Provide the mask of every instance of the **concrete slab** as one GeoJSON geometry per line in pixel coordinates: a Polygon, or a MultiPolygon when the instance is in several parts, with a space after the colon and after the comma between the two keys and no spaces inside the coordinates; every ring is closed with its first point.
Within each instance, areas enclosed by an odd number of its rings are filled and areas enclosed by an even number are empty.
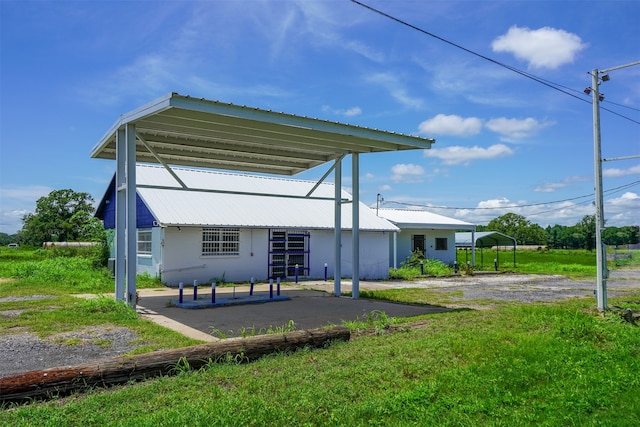
{"type": "MultiPolygon", "coordinates": [[[[151,319],[170,319],[173,326],[164,325],[194,338],[203,334],[210,336],[215,329],[229,336],[235,336],[243,329],[264,330],[285,326],[291,321],[295,322],[296,329],[310,329],[360,319],[366,319],[367,315],[374,311],[381,311],[392,317],[406,317],[448,311],[445,307],[409,305],[361,298],[356,300],[346,297],[336,297],[329,293],[311,289],[308,283],[306,289],[294,286],[283,286],[281,293],[287,300],[257,304],[230,306],[219,306],[195,310],[176,307],[170,302],[177,299],[178,289],[157,289],[139,290],[140,297],[138,311],[155,313],[151,319]],[[188,335],[197,330],[200,334],[188,335]]],[[[228,297],[233,290],[228,288],[217,288],[221,299],[226,291],[228,297]]],[[[268,287],[256,287],[254,294],[269,293],[268,287]]],[[[241,297],[243,292],[248,294],[248,288],[235,291],[234,297],[241,297]]],[[[199,298],[206,295],[199,289],[199,298]]],[[[185,289],[184,300],[188,296],[185,289]]]]}

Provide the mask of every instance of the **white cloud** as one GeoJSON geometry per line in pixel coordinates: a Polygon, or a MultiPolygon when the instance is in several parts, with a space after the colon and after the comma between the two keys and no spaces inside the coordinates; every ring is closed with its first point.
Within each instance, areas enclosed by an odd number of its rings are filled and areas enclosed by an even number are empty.
{"type": "Polygon", "coordinates": [[[590,181],[593,177],[581,176],[570,176],[572,177],[567,177],[562,180],[558,182],[552,182],[544,183],[535,187],[533,191],[538,192],[544,192],[548,193],[553,192],[559,189],[569,186],[574,183],[585,182],[590,181]]]}
{"type": "Polygon", "coordinates": [[[322,111],[328,112],[335,115],[339,115],[347,117],[352,117],[360,115],[362,113],[362,109],[360,107],[356,106],[345,109],[336,109],[331,107],[327,105],[322,106],[322,111]]]}
{"type": "Polygon", "coordinates": [[[481,130],[482,126],[482,122],[479,118],[473,117],[463,118],[457,115],[451,115],[439,114],[432,118],[425,120],[418,125],[418,133],[426,135],[443,135],[464,136],[477,135],[481,130]]]}
{"type": "Polygon", "coordinates": [[[379,189],[377,190],[382,191],[391,191],[392,189],[393,188],[389,185],[383,185],[377,188],[379,189]]]}
{"type": "Polygon", "coordinates": [[[640,174],[640,164],[625,169],[611,168],[603,169],[602,173],[603,177],[611,178],[622,177],[632,175],[640,174]]]}
{"type": "Polygon", "coordinates": [[[366,58],[374,62],[381,63],[386,59],[383,53],[379,52],[359,41],[350,41],[342,45],[347,49],[353,51],[366,58]]]}
{"type": "Polygon", "coordinates": [[[514,151],[508,147],[502,144],[496,144],[486,148],[475,146],[471,147],[455,146],[448,147],[441,149],[433,149],[424,150],[425,157],[436,158],[440,159],[447,165],[468,164],[472,161],[477,160],[487,160],[505,157],[513,155],[514,151]]]}
{"type": "Polygon", "coordinates": [[[514,142],[537,134],[540,130],[552,125],[554,122],[538,122],[535,118],[518,119],[501,117],[487,121],[486,126],[488,129],[501,135],[501,140],[509,142],[514,142]]]}
{"type": "Polygon", "coordinates": [[[23,227],[22,218],[31,212],[25,209],[11,209],[7,210],[0,208],[0,231],[9,234],[14,234],[23,227]]]}
{"type": "Polygon", "coordinates": [[[419,98],[414,98],[409,95],[405,87],[400,82],[397,77],[390,73],[378,73],[368,77],[366,81],[381,86],[388,91],[391,96],[399,103],[407,108],[418,109],[423,106],[423,101],[419,98]]]}
{"type": "Polygon", "coordinates": [[[549,27],[545,27],[535,30],[524,27],[512,26],[507,33],[495,39],[492,43],[493,52],[506,52],[514,54],[516,58],[527,61],[530,68],[542,68],[555,69],[562,65],[573,62],[577,53],[586,48],[587,44],[583,43],[580,37],[575,34],[562,30],[549,27]]]}
{"type": "Polygon", "coordinates": [[[605,200],[604,208],[606,219],[606,225],[619,227],[621,226],[640,225],[640,196],[636,193],[630,192],[626,192],[618,198],[605,200]]]}
{"type": "Polygon", "coordinates": [[[425,172],[424,168],[422,166],[413,164],[395,164],[391,169],[393,174],[391,178],[393,182],[398,183],[402,182],[407,183],[411,183],[422,182],[422,178],[425,172]]]}
{"type": "Polygon", "coordinates": [[[9,188],[0,188],[0,199],[6,200],[9,199],[13,199],[21,201],[33,202],[35,208],[35,202],[40,198],[46,196],[54,190],[51,187],[34,185],[30,186],[9,188]]]}

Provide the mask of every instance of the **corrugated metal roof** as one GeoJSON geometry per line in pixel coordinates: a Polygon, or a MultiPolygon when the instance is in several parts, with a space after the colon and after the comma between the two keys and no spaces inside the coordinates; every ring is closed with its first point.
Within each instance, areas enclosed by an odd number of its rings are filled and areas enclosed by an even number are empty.
{"type": "Polygon", "coordinates": [[[477,232],[473,233],[469,232],[457,232],[455,236],[456,246],[463,247],[472,247],[472,238],[475,237],[475,247],[485,247],[513,245],[515,249],[516,244],[516,240],[512,237],[499,232],[487,231],[483,232],[477,232]]]}
{"type": "MultiPolygon", "coordinates": [[[[324,199],[293,198],[289,196],[305,196],[316,182],[177,168],[171,168],[190,189],[182,189],[165,168],[146,165],[136,165],[138,193],[154,216],[164,226],[228,226],[233,227],[334,229],[334,185],[327,183],[321,183],[311,196],[328,198],[324,199]]],[[[377,215],[365,205],[360,202],[360,229],[370,231],[396,231],[397,227],[377,215]]],[[[342,205],[342,229],[351,229],[351,203],[342,205]]],[[[348,193],[342,191],[343,199],[351,199],[348,193]]]]}
{"type": "Polygon", "coordinates": [[[475,225],[470,223],[422,210],[394,209],[378,209],[378,215],[390,221],[401,228],[449,229],[474,229],[475,225]]]}
{"type": "MultiPolygon", "coordinates": [[[[215,190],[242,193],[279,194],[289,196],[305,196],[313,187],[315,183],[311,181],[234,173],[173,167],[171,168],[189,189],[215,190]]],[[[138,164],[136,168],[136,182],[138,187],[144,186],[169,187],[179,189],[180,185],[164,167],[138,164]]],[[[312,197],[334,198],[334,185],[327,183],[323,183],[313,192],[312,197]]],[[[342,190],[342,197],[350,199],[350,195],[342,190]]]]}
{"type": "Polygon", "coordinates": [[[116,133],[126,124],[135,125],[136,147],[136,158],[138,162],[218,169],[286,175],[293,175],[351,153],[367,153],[430,148],[435,141],[431,139],[371,129],[345,124],[196,98],[171,93],[121,116],[118,120],[92,149],[91,158],[116,159],[116,133]]]}

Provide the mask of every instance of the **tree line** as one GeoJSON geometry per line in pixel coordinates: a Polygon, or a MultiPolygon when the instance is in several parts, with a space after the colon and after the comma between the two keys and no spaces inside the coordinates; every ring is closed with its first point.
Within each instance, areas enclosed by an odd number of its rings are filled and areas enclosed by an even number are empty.
{"type": "MultiPolygon", "coordinates": [[[[486,226],[478,226],[476,231],[495,231],[514,237],[518,245],[539,245],[554,249],[581,249],[594,250],[596,243],[596,226],[595,215],[584,216],[579,222],[572,226],[555,225],[544,228],[537,224],[532,223],[522,216],[514,213],[508,213],[490,221],[486,226]]],[[[640,226],[612,227],[606,227],[602,233],[603,242],[610,246],[618,246],[639,243],[640,233],[640,226]]]]}
{"type": "MultiPolygon", "coordinates": [[[[101,221],[94,217],[94,199],[87,193],[66,189],[52,191],[49,195],[37,200],[35,212],[22,217],[23,227],[17,234],[11,235],[0,233],[0,244],[4,246],[10,243],[16,243],[40,247],[44,241],[92,241],[105,242],[106,234],[101,221]]],[[[532,223],[522,216],[514,213],[507,213],[492,220],[485,226],[479,225],[476,231],[495,231],[514,237],[518,245],[540,245],[555,249],[583,249],[592,250],[595,246],[595,215],[584,216],[581,221],[572,226],[553,225],[544,229],[537,224],[532,223]]],[[[639,243],[640,226],[630,226],[605,228],[602,236],[605,244],[615,246],[639,243]]]]}

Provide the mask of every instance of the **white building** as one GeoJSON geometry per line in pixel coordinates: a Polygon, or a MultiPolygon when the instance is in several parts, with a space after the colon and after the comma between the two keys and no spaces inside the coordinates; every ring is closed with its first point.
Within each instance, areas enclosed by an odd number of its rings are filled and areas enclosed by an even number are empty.
{"type": "Polygon", "coordinates": [[[447,264],[452,264],[456,259],[456,230],[475,230],[475,225],[470,223],[421,210],[391,209],[377,209],[379,216],[388,220],[399,228],[400,232],[391,236],[390,247],[390,265],[397,267],[415,251],[420,250],[427,259],[437,259],[447,264]]]}
{"type": "MultiPolygon", "coordinates": [[[[292,281],[296,274],[301,278],[325,278],[325,263],[327,277],[334,277],[334,184],[322,183],[306,199],[316,182],[181,168],[171,168],[187,188],[183,188],[164,167],[138,164],[136,168],[137,224],[137,274],[146,272],[170,285],[197,280],[203,284],[222,277],[227,281],[248,281],[252,277],[260,281],[278,277],[292,281]]],[[[389,241],[398,228],[360,203],[360,279],[379,279],[388,277],[389,261],[389,241]]],[[[351,196],[342,190],[342,248],[342,275],[349,278],[352,273],[351,196]]],[[[104,220],[105,229],[115,228],[115,176],[98,207],[96,216],[104,220]]]]}

